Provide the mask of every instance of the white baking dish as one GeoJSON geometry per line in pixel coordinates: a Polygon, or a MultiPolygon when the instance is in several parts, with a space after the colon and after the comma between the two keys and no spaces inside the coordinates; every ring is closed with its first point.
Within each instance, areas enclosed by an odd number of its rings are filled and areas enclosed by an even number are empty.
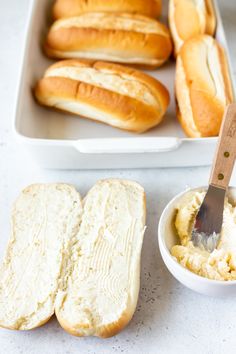
{"type": "MultiPolygon", "coordinates": [[[[211,163],[216,142],[216,138],[189,139],[185,137],[175,115],[174,84],[174,71],[175,65],[174,61],[155,71],[149,73],[163,82],[171,92],[171,103],[163,123],[159,126],[144,134],[140,135],[121,131],[103,124],[80,118],[64,113],[60,113],[41,107],[35,101],[31,92],[36,80],[40,78],[51,61],[46,58],[41,50],[42,43],[50,23],[50,12],[53,1],[45,0],[32,0],[29,15],[22,67],[17,100],[14,129],[18,138],[29,150],[42,167],[51,168],[73,169],[100,168],[134,168],[187,166],[207,165],[211,163]]],[[[216,37],[225,48],[229,59],[229,54],[218,7],[215,1],[215,6],[218,24],[216,37]]],[[[163,20],[166,21],[167,9],[167,1],[162,1],[165,3],[163,20]]],[[[231,78],[233,82],[232,70],[231,69],[231,78]]]]}

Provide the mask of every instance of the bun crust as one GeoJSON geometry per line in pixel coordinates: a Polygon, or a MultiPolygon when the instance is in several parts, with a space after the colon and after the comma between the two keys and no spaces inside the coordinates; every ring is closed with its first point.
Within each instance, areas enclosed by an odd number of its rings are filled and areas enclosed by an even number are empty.
{"type": "Polygon", "coordinates": [[[169,95],[167,89],[159,82],[155,79],[139,71],[112,63],[98,62],[75,60],[65,60],[52,65],[46,72],[44,78],[39,81],[35,89],[35,95],[39,103],[51,107],[57,108],[95,120],[103,122],[119,128],[136,132],[142,132],[160,123],[169,103],[169,95]]]}
{"type": "Polygon", "coordinates": [[[45,52],[49,57],[58,58],[71,58],[99,60],[103,60],[121,63],[125,63],[148,66],[151,68],[160,66],[169,59],[172,49],[172,45],[169,32],[166,26],[153,19],[140,15],[108,13],[86,13],[79,16],[56,21],[52,26],[48,34],[45,45],[45,52]]]}
{"type": "Polygon", "coordinates": [[[88,12],[107,12],[126,13],[139,14],[155,18],[160,16],[161,12],[162,2],[161,0],[146,0],[145,2],[142,0],[105,0],[89,0],[91,1],[83,0],[56,0],[53,9],[53,18],[56,20],[62,18],[77,16],[83,13],[88,12]]]}
{"type": "Polygon", "coordinates": [[[172,36],[174,42],[175,52],[176,56],[179,52],[181,47],[185,41],[198,35],[207,34],[213,36],[215,32],[216,26],[216,18],[213,5],[211,0],[200,0],[196,1],[182,0],[169,0],[169,23],[172,36]]]}
{"type": "Polygon", "coordinates": [[[205,35],[201,35],[186,41],[182,47],[179,55],[177,59],[176,76],[176,93],[178,108],[177,115],[184,130],[189,137],[203,137],[218,136],[224,112],[227,105],[233,101],[232,85],[230,81],[229,72],[226,57],[223,48],[212,37],[205,35]]]}

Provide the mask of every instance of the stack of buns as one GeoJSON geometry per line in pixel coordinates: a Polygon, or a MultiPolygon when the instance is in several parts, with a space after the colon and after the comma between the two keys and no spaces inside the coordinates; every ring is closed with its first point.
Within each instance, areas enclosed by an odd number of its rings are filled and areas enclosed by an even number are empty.
{"type": "Polygon", "coordinates": [[[89,1],[81,0],[57,0],[54,5],[53,10],[53,16],[56,20],[50,29],[46,40],[45,49],[48,56],[55,58],[70,58],[101,60],[106,60],[114,62],[140,65],[152,68],[157,67],[166,62],[170,55],[172,50],[172,45],[169,31],[167,27],[155,19],[161,13],[161,0],[125,0],[111,1],[93,0],[89,1]]]}
{"type": "Polygon", "coordinates": [[[169,5],[169,22],[177,58],[175,84],[175,88],[177,105],[177,116],[187,136],[193,138],[217,136],[219,133],[224,111],[227,105],[233,101],[233,97],[232,84],[230,80],[227,60],[224,49],[221,46],[213,37],[216,27],[216,19],[214,10],[212,0],[170,0],[169,5]]]}
{"type": "Polygon", "coordinates": [[[161,0],[121,0],[113,1],[91,0],[56,0],[52,11],[54,22],[49,29],[44,46],[44,50],[47,56],[57,59],[68,59],[51,66],[35,87],[35,96],[40,104],[52,107],[136,133],[142,133],[159,124],[164,118],[170,99],[168,90],[162,83],[150,76],[139,71],[117,64],[128,64],[132,66],[150,69],[156,68],[164,64],[171,55],[173,40],[176,63],[175,88],[177,105],[177,117],[186,135],[192,138],[218,136],[224,111],[233,98],[232,85],[230,81],[228,64],[224,50],[213,37],[216,30],[216,17],[212,0],[169,0],[169,19],[170,33],[166,26],[155,19],[161,14],[161,0]]]}
{"type": "Polygon", "coordinates": [[[97,182],[83,201],[73,186],[62,184],[43,184],[31,185],[22,192],[14,205],[12,213],[12,231],[5,257],[1,266],[0,291],[0,326],[11,329],[28,330],[42,325],[47,322],[54,313],[63,328],[73,335],[82,336],[92,335],[102,337],[109,337],[119,332],[131,319],[136,307],[139,291],[141,250],[145,228],[145,196],[143,188],[133,181],[109,179],[97,182]]]}
{"type": "Polygon", "coordinates": [[[172,46],[169,31],[165,25],[151,18],[137,14],[101,12],[90,12],[88,13],[83,13],[77,16],[58,20],[51,26],[46,40],[45,49],[48,56],[55,58],[70,58],[102,60],[127,64],[134,64],[152,68],[158,67],[167,61],[172,51],[172,46]]]}
{"type": "Polygon", "coordinates": [[[43,48],[47,56],[57,59],[68,59],[51,66],[46,72],[44,76],[37,84],[35,90],[35,97],[40,104],[52,107],[84,117],[137,133],[143,132],[157,125],[162,121],[169,104],[169,92],[162,83],[152,77],[137,70],[116,63],[119,63],[145,67],[150,69],[160,66],[166,62],[172,53],[172,44],[169,31],[166,26],[155,19],[161,12],[161,0],[127,0],[109,1],[93,0],[89,1],[79,0],[56,0],[53,9],[53,17],[55,21],[50,28],[43,48]]]}

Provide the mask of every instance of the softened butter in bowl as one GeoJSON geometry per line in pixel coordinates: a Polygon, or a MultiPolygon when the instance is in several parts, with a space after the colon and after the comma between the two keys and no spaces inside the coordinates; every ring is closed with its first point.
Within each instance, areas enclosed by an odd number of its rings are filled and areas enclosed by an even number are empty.
{"type": "Polygon", "coordinates": [[[175,245],[171,250],[171,254],[176,258],[179,263],[193,272],[199,275],[210,279],[219,280],[236,280],[236,207],[229,201],[228,196],[225,200],[221,237],[216,249],[212,253],[194,246],[191,240],[191,234],[195,218],[204,198],[205,192],[192,191],[187,193],[184,201],[180,201],[179,205],[177,205],[177,214],[174,221],[176,229],[181,245],[175,245]]]}
{"type": "Polygon", "coordinates": [[[194,247],[191,241],[191,232],[194,219],[200,206],[206,192],[206,187],[202,187],[189,190],[184,192],[172,199],[165,209],[161,217],[159,225],[159,245],[162,257],[167,267],[174,277],[186,286],[200,293],[213,296],[224,296],[233,294],[236,295],[236,195],[236,188],[230,188],[225,203],[224,216],[221,239],[216,249],[211,253],[201,249],[194,247]]]}

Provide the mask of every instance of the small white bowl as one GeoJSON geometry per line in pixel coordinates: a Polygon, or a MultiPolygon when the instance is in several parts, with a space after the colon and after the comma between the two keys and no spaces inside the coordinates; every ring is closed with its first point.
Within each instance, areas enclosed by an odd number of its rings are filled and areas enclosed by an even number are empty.
{"type": "MultiPolygon", "coordinates": [[[[164,210],[161,216],[158,229],[158,238],[161,255],[165,264],[172,275],[180,282],[187,287],[199,293],[210,296],[221,297],[236,295],[236,281],[220,281],[208,279],[195,274],[182,266],[171,255],[170,251],[173,246],[180,243],[174,227],[174,220],[176,213],[177,206],[182,199],[191,191],[206,191],[206,187],[200,187],[198,188],[190,189],[183,192],[178,195],[170,201],[164,210]]],[[[236,201],[236,188],[230,187],[228,193],[229,200],[236,201]]]]}

